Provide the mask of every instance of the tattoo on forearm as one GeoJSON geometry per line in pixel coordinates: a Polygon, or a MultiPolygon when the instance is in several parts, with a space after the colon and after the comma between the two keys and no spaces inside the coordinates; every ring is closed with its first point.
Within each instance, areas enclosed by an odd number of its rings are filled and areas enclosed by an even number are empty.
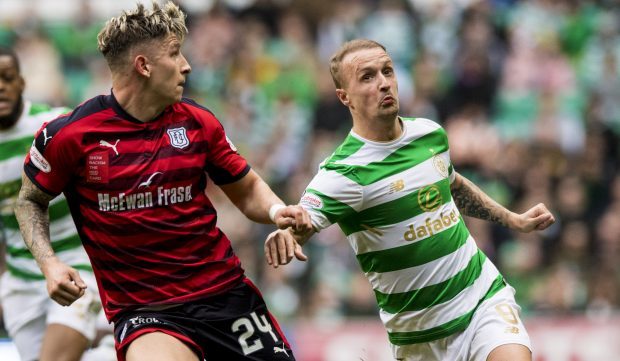
{"type": "Polygon", "coordinates": [[[44,260],[54,256],[49,234],[49,225],[48,204],[52,197],[46,194],[37,188],[29,180],[24,182],[15,206],[15,214],[19,224],[22,235],[27,246],[39,264],[44,260]]]}
{"type": "Polygon", "coordinates": [[[462,213],[469,216],[496,223],[503,226],[508,226],[507,222],[509,211],[493,200],[488,196],[474,184],[460,175],[460,180],[458,184],[452,187],[452,194],[454,202],[462,213]]]}

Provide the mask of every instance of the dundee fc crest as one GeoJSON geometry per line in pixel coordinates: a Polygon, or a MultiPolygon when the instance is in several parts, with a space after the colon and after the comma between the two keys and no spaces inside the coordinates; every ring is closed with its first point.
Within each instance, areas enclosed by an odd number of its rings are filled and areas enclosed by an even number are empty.
{"type": "Polygon", "coordinates": [[[173,147],[181,149],[187,147],[189,144],[189,140],[187,136],[186,130],[184,127],[176,128],[168,129],[167,132],[170,143],[173,147]]]}

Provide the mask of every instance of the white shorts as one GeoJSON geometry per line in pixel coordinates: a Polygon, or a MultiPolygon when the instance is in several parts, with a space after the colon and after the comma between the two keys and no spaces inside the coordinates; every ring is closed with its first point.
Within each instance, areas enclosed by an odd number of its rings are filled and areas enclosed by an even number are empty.
{"type": "Polygon", "coordinates": [[[83,334],[88,340],[92,341],[96,334],[96,320],[101,307],[97,285],[93,274],[81,271],[80,275],[88,287],[84,295],[69,307],[63,307],[51,299],[48,294],[45,281],[25,281],[14,277],[8,272],[3,273],[0,285],[0,301],[2,306],[5,326],[19,353],[22,361],[37,360],[46,328],[48,324],[61,324],[74,329],[83,334]]]}
{"type": "Polygon", "coordinates": [[[449,360],[454,361],[485,361],[492,350],[499,346],[507,344],[521,344],[531,349],[529,336],[519,316],[520,308],[516,303],[514,297],[515,290],[511,286],[506,286],[492,297],[481,304],[475,313],[469,326],[463,331],[445,338],[426,343],[415,344],[403,346],[392,345],[392,350],[396,360],[415,361],[449,360]]]}

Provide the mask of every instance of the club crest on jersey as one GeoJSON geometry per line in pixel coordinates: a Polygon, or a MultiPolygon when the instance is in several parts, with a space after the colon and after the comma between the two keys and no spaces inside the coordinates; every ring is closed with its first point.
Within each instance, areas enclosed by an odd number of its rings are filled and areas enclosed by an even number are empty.
{"type": "Polygon", "coordinates": [[[444,159],[439,155],[435,155],[432,160],[433,164],[435,168],[441,176],[446,178],[449,176],[449,172],[448,167],[444,159]]]}
{"type": "Polygon", "coordinates": [[[185,127],[176,128],[168,129],[167,132],[169,139],[171,145],[176,148],[183,149],[189,145],[189,141],[185,127]]]}

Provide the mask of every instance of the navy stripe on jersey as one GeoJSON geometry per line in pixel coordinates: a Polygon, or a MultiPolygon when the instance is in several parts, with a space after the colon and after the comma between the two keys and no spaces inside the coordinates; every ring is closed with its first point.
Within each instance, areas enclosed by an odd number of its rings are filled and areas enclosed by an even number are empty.
{"type": "MultiPolygon", "coordinates": [[[[190,237],[168,238],[158,242],[151,242],[143,246],[129,247],[119,247],[102,244],[96,244],[97,251],[103,255],[92,262],[97,264],[100,271],[124,271],[125,268],[149,268],[149,272],[153,272],[157,273],[164,272],[160,276],[163,280],[169,276],[171,266],[179,268],[189,268],[193,265],[203,266],[202,263],[218,262],[234,256],[230,243],[225,242],[225,235],[220,231],[214,239],[205,243],[197,236],[190,237]],[[150,253],[165,254],[171,247],[175,248],[180,244],[186,245],[193,253],[180,260],[174,254],[159,257],[159,266],[153,266],[150,253]],[[118,269],[114,260],[119,253],[126,253],[130,253],[132,258],[131,263],[125,264],[123,269],[118,269]],[[225,245],[218,248],[220,242],[225,245]]],[[[94,241],[85,242],[85,247],[95,246],[94,241]]]]}
{"type": "Polygon", "coordinates": [[[139,307],[158,303],[191,301],[234,286],[242,277],[243,271],[227,237],[216,226],[216,211],[204,192],[208,174],[214,182],[229,183],[241,179],[250,171],[249,164],[229,145],[222,125],[210,111],[186,99],[167,108],[151,122],[141,122],[127,114],[112,95],[94,98],[82,104],[73,113],[48,123],[46,134],[38,133],[41,155],[52,167],[40,172],[28,158],[25,165],[33,182],[43,189],[64,192],[84,246],[92,262],[99,284],[104,286],[101,295],[108,319],[113,320],[124,307],[139,307]]]}
{"type": "Polygon", "coordinates": [[[78,121],[97,113],[107,108],[105,100],[106,96],[101,95],[79,105],[72,111],[70,113],[64,114],[54,120],[47,123],[44,127],[47,133],[39,132],[35,143],[39,151],[43,154],[45,149],[46,145],[52,141],[54,136],[62,129],[74,122],[78,121]],[[45,136],[53,138],[47,142],[45,136]]]}
{"type": "Polygon", "coordinates": [[[208,112],[213,116],[215,117],[215,115],[207,108],[199,104],[192,99],[190,98],[182,98],[182,103],[195,107],[208,112]]]}
{"type": "MultiPolygon", "coordinates": [[[[200,168],[181,168],[159,173],[155,177],[151,179],[152,183],[147,187],[143,185],[141,188],[140,184],[148,180],[158,170],[154,169],[149,171],[144,174],[133,175],[130,177],[121,177],[111,179],[109,183],[106,184],[94,183],[88,186],[90,191],[100,191],[104,190],[109,192],[114,191],[119,191],[132,190],[133,192],[137,192],[155,187],[159,184],[174,183],[175,181],[197,177],[204,177],[204,171],[200,168]]],[[[194,194],[203,189],[194,190],[194,194]]],[[[129,194],[132,192],[127,192],[125,193],[129,194]]],[[[97,200],[95,196],[93,200],[97,200]]]]}
{"type": "Polygon", "coordinates": [[[251,169],[249,165],[240,173],[236,175],[234,175],[229,172],[225,169],[211,166],[207,166],[207,172],[215,184],[219,185],[223,185],[232,183],[237,181],[244,177],[251,169]]]}
{"type": "MultiPolygon", "coordinates": [[[[144,222],[141,226],[137,226],[131,222],[126,220],[122,217],[115,217],[114,221],[105,227],[107,232],[117,232],[128,238],[130,237],[144,235],[144,233],[150,229],[156,228],[161,230],[161,220],[154,220],[150,223],[144,222]]],[[[188,224],[196,220],[196,214],[179,214],[178,216],[168,219],[167,222],[172,224],[181,225],[188,224]]],[[[202,215],[205,217],[205,222],[202,226],[210,229],[216,226],[216,212],[212,207],[204,211],[202,215]]],[[[93,229],[97,229],[101,223],[86,218],[82,218],[83,225],[88,228],[93,229]]]]}
{"type": "MultiPolygon", "coordinates": [[[[175,288],[170,286],[173,283],[178,283],[182,286],[188,283],[187,279],[200,270],[188,267],[184,267],[174,272],[174,276],[169,279],[162,279],[160,275],[155,275],[151,278],[140,280],[133,280],[129,282],[122,282],[110,281],[112,277],[102,278],[102,285],[104,289],[114,290],[116,294],[130,293],[139,294],[146,289],[153,292],[161,293],[165,296],[159,300],[154,300],[149,304],[160,304],[171,299],[177,293],[175,288]]],[[[223,268],[221,274],[231,286],[236,285],[238,281],[243,278],[243,270],[239,267],[230,267],[231,263],[220,262],[215,265],[209,265],[223,268]]],[[[183,291],[189,292],[197,290],[203,291],[217,284],[208,279],[207,282],[196,282],[183,291]]],[[[218,293],[222,289],[218,289],[213,294],[218,293]]],[[[144,271],[144,268],[139,269],[144,271]]]]}

